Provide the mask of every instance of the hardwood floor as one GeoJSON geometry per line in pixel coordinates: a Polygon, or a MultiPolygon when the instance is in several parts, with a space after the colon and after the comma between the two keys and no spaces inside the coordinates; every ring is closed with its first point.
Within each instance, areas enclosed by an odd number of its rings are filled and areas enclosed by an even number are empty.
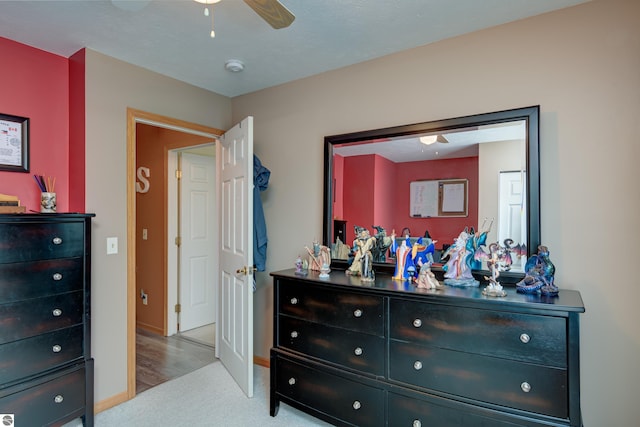
{"type": "Polygon", "coordinates": [[[138,328],[136,332],[136,393],[140,393],[150,388],[174,378],[181,376],[214,362],[215,358],[213,347],[175,336],[166,337],[138,328]]]}

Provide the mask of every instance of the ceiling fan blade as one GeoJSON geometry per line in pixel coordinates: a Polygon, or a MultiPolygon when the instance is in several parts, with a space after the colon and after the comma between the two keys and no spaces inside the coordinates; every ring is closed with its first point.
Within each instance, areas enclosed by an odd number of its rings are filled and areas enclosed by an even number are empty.
{"type": "Polygon", "coordinates": [[[278,29],[287,27],[295,20],[295,16],[284,6],[277,0],[243,0],[250,7],[270,25],[275,29],[278,29]]]}
{"type": "Polygon", "coordinates": [[[444,136],[444,135],[439,134],[436,139],[436,142],[441,143],[449,143],[449,142],[444,136]]]}

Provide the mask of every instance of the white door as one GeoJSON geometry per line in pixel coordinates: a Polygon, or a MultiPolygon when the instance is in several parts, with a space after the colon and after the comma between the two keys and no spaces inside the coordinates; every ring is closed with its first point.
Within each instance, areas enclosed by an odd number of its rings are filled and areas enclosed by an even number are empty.
{"type": "Polygon", "coordinates": [[[215,191],[215,158],[183,152],[181,156],[182,177],[180,181],[181,211],[180,279],[179,283],[180,303],[180,331],[184,331],[216,322],[216,312],[214,255],[216,234],[215,191]]]}
{"type": "MultiPolygon", "coordinates": [[[[526,228],[526,190],[524,173],[518,171],[513,172],[500,172],[499,185],[499,206],[498,239],[500,244],[503,244],[504,240],[508,238],[512,239],[515,244],[527,244],[525,232],[526,228]]],[[[521,265],[521,259],[513,258],[513,267],[521,265]]]]}
{"type": "Polygon", "coordinates": [[[217,168],[220,174],[218,179],[220,199],[219,220],[220,225],[219,236],[220,271],[219,320],[216,324],[216,349],[222,362],[247,396],[253,397],[253,273],[251,269],[253,262],[253,117],[248,117],[223,135],[217,145],[217,168]]]}

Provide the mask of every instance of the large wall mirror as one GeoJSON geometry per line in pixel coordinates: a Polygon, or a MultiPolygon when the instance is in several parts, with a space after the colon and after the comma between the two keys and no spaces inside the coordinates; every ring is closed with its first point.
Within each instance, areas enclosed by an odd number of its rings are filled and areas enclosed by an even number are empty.
{"type": "MultiPolygon", "coordinates": [[[[347,268],[349,260],[343,245],[351,246],[355,237],[355,226],[365,227],[374,235],[382,228],[388,237],[395,233],[397,239],[408,233],[412,241],[426,237],[436,241],[436,270],[440,255],[465,228],[476,231],[488,230],[487,243],[497,242],[526,247],[527,257],[535,253],[540,242],[539,186],[539,106],[509,110],[325,137],[324,223],[322,243],[335,249],[337,241],[342,250],[334,252],[332,267],[347,268]]],[[[374,265],[376,271],[392,272],[395,260],[390,253],[374,265]]],[[[514,260],[510,273],[515,278],[522,277],[526,256],[514,260]]],[[[480,268],[478,275],[486,273],[480,268]]]]}

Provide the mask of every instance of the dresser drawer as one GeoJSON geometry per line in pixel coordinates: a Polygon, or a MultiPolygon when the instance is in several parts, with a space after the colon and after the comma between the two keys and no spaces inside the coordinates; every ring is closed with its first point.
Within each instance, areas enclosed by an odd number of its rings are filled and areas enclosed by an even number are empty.
{"type": "Polygon", "coordinates": [[[47,259],[79,257],[84,255],[84,222],[69,222],[33,223],[25,222],[23,223],[8,223],[0,224],[0,263],[20,262],[47,259]]]}
{"type": "Polygon", "coordinates": [[[384,367],[385,341],[383,337],[355,332],[304,321],[299,319],[281,315],[279,323],[278,340],[279,346],[300,352],[313,357],[379,376],[384,376],[384,367]]]}
{"type": "Polygon", "coordinates": [[[535,363],[546,364],[558,367],[567,367],[567,350],[566,319],[561,317],[534,315],[415,302],[399,299],[390,299],[390,337],[394,339],[431,345],[443,348],[535,363]]]}
{"type": "Polygon", "coordinates": [[[79,324],[83,323],[83,292],[78,291],[65,294],[22,301],[9,304],[0,305],[0,344],[6,343],[79,324]]]}
{"type": "Polygon", "coordinates": [[[445,427],[462,426],[485,427],[512,427],[533,426],[537,424],[520,420],[516,421],[510,421],[496,418],[478,413],[469,412],[469,407],[462,411],[460,407],[449,407],[443,406],[417,398],[403,396],[393,393],[389,393],[388,397],[389,415],[389,427],[419,426],[424,427],[445,427]]]}
{"type": "Polygon", "coordinates": [[[349,425],[364,426],[384,426],[384,394],[383,390],[369,386],[278,357],[276,361],[277,379],[277,391],[280,395],[334,417],[349,425]]]}
{"type": "Polygon", "coordinates": [[[402,342],[390,341],[389,379],[407,384],[491,403],[538,413],[560,418],[568,418],[568,390],[567,373],[565,369],[554,368],[450,350],[420,346],[402,342]]]}
{"type": "Polygon", "coordinates": [[[21,340],[0,345],[0,383],[6,383],[41,372],[72,361],[83,356],[83,326],[81,325],[21,340]]]}
{"type": "Polygon", "coordinates": [[[70,259],[63,259],[18,263],[0,264],[0,303],[5,303],[27,299],[64,293],[82,289],[84,262],[83,258],[72,258],[70,259]]]}
{"type": "Polygon", "coordinates": [[[279,313],[293,316],[310,321],[380,336],[384,336],[384,297],[367,295],[341,291],[329,291],[311,285],[288,281],[282,281],[279,286],[278,305],[279,313]]]}
{"type": "MultiPolygon", "coordinates": [[[[85,368],[77,368],[64,375],[52,375],[33,382],[33,386],[15,393],[6,395],[0,399],[0,413],[13,413],[16,426],[47,426],[77,411],[82,410],[85,405],[85,368]]],[[[4,390],[3,394],[8,393],[4,390]]]]}

